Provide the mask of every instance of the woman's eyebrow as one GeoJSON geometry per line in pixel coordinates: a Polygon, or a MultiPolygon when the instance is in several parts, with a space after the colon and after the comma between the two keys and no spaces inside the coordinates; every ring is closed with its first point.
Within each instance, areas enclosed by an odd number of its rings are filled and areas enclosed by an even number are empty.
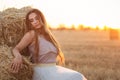
{"type": "Polygon", "coordinates": [[[33,20],[35,18],[36,19],[37,18],[38,20],[38,16],[35,16],[31,18],[28,20],[33,20]]]}
{"type": "Polygon", "coordinates": [[[32,18],[30,19],[28,20],[31,21],[34,19],[32,18]]]}

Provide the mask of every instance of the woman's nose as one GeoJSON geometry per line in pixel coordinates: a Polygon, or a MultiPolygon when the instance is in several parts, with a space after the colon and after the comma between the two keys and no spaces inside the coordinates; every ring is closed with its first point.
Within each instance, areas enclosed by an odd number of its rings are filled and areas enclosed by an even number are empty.
{"type": "Polygon", "coordinates": [[[35,19],[32,21],[35,23],[37,23],[37,20],[35,19]]]}

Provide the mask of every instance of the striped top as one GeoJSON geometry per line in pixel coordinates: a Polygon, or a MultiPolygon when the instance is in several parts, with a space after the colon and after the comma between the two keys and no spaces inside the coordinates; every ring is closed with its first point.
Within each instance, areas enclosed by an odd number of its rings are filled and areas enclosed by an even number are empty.
{"type": "MultiPolygon", "coordinates": [[[[38,39],[39,47],[39,57],[38,62],[41,63],[52,63],[56,62],[56,58],[58,54],[56,53],[58,53],[56,47],[50,42],[45,39],[43,35],[40,35],[38,39]]],[[[34,51],[35,53],[34,48],[35,47],[34,43],[32,44],[30,44],[28,48],[29,48],[29,51],[32,57],[32,62],[35,63],[35,58],[33,57],[34,51]]]]}

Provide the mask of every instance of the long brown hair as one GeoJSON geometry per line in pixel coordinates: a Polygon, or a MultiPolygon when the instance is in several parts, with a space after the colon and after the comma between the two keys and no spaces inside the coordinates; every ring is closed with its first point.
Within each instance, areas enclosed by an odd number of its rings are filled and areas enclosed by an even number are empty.
{"type": "Polygon", "coordinates": [[[53,42],[53,45],[57,48],[58,52],[58,55],[56,59],[58,62],[58,64],[64,64],[65,62],[64,56],[62,52],[59,44],[51,32],[47,26],[47,23],[43,14],[40,10],[36,9],[33,9],[27,13],[26,18],[26,25],[28,29],[28,31],[33,30],[35,31],[35,52],[34,56],[36,60],[34,61],[38,62],[38,55],[40,47],[39,49],[38,39],[38,36],[41,32],[42,36],[43,34],[46,39],[47,40],[51,42],[52,44],[53,42]],[[29,16],[31,13],[35,13],[40,19],[41,17],[42,23],[43,23],[41,28],[36,30],[34,29],[33,28],[29,20],[29,16]]]}

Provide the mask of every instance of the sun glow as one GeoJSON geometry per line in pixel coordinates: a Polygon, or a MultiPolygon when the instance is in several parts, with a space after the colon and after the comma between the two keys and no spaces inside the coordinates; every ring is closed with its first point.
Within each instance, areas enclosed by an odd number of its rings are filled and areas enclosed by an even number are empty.
{"type": "Polygon", "coordinates": [[[46,18],[48,23],[53,27],[55,27],[59,25],[60,24],[64,24],[67,26],[65,27],[70,27],[71,25],[75,25],[75,27],[79,25],[79,24],[83,24],[87,26],[90,26],[94,28],[97,26],[102,29],[105,25],[106,26],[117,29],[120,27],[120,13],[119,9],[120,5],[119,6],[120,2],[119,0],[86,0],[78,1],[80,0],[13,0],[0,0],[1,5],[0,6],[0,10],[3,10],[7,8],[13,7],[17,8],[21,8],[27,6],[31,6],[31,7],[40,9],[44,14],[46,18]]]}

